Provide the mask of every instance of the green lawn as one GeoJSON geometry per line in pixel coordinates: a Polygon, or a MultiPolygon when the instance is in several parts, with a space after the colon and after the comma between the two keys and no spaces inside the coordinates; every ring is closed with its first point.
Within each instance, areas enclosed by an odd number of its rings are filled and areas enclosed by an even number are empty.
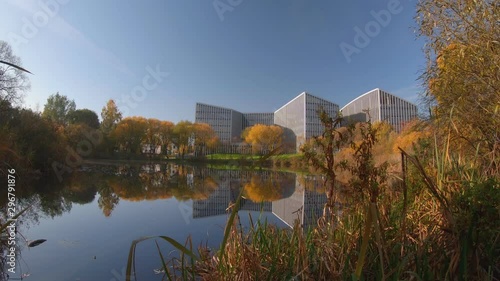
{"type": "Polygon", "coordinates": [[[206,155],[206,159],[217,160],[231,160],[250,159],[259,159],[260,157],[261,156],[253,155],[233,154],[208,154],[210,155],[206,155]]]}

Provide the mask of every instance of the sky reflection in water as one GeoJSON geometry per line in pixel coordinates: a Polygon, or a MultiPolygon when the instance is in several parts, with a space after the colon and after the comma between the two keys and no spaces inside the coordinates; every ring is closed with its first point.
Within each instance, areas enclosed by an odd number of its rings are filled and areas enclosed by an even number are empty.
{"type": "MultiPolygon", "coordinates": [[[[183,243],[190,234],[195,247],[203,243],[216,249],[222,239],[229,203],[235,201],[242,188],[244,198],[239,212],[241,224],[248,228],[250,214],[255,222],[259,218],[282,227],[289,227],[298,217],[305,228],[311,225],[321,213],[326,199],[320,188],[321,182],[291,173],[264,171],[220,170],[208,168],[160,164],[138,166],[87,166],[61,184],[34,187],[31,194],[18,198],[20,205],[33,205],[21,223],[18,245],[22,253],[18,259],[17,272],[10,277],[19,277],[23,272],[31,275],[25,280],[124,280],[128,254],[132,241],[144,236],[165,235],[183,243]],[[28,240],[47,239],[45,243],[29,249],[24,239],[28,240]]],[[[139,243],[136,250],[136,275],[143,280],[161,280],[161,275],[154,274],[154,270],[162,267],[153,239],[139,243]]],[[[168,244],[162,240],[157,240],[164,255],[174,256],[178,253],[168,244]]]]}

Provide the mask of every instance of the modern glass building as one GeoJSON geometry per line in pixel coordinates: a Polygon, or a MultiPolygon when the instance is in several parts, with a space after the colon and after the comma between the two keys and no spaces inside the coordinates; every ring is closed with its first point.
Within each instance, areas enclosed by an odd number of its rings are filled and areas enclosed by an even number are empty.
{"type": "Polygon", "coordinates": [[[196,106],[195,123],[207,123],[213,128],[217,135],[220,141],[224,143],[234,142],[238,142],[241,136],[242,130],[243,115],[239,112],[232,109],[200,103],[197,103],[196,106]]]}
{"type": "Polygon", "coordinates": [[[321,108],[327,112],[331,117],[336,116],[339,110],[339,106],[333,103],[305,92],[304,92],[274,112],[274,124],[279,125],[285,128],[285,142],[291,145],[290,150],[298,151],[301,145],[308,139],[314,136],[322,135],[323,129],[318,113],[321,108]]]}
{"type": "Polygon", "coordinates": [[[295,191],[291,196],[272,202],[272,212],[286,224],[292,228],[293,228],[295,220],[299,220],[301,226],[306,229],[312,226],[316,225],[317,219],[321,217],[323,213],[324,204],[327,202],[326,193],[319,193],[315,191],[311,191],[304,189],[297,181],[295,191]]]}
{"type": "Polygon", "coordinates": [[[243,125],[242,123],[243,130],[248,127],[250,127],[257,124],[269,125],[273,125],[274,123],[274,113],[243,113],[243,125]]]}
{"type": "Polygon", "coordinates": [[[341,109],[342,114],[346,118],[347,122],[355,122],[368,121],[369,117],[365,111],[368,111],[372,122],[384,121],[392,125],[396,132],[400,132],[406,123],[417,117],[417,106],[412,103],[377,88],[356,98],[341,109]]]}
{"type": "MultiPolygon", "coordinates": [[[[258,124],[273,125],[280,125],[285,131],[284,142],[286,144],[285,151],[290,152],[298,151],[301,145],[311,137],[321,135],[323,131],[323,127],[318,116],[318,112],[322,107],[330,116],[335,117],[339,111],[339,105],[313,95],[303,92],[273,113],[241,113],[232,109],[200,103],[196,103],[196,111],[195,122],[210,124],[222,143],[229,146],[238,145],[241,141],[241,134],[245,128],[258,124]]],[[[349,122],[368,121],[368,115],[363,111],[368,110],[372,121],[387,121],[398,133],[407,122],[417,117],[417,106],[411,103],[377,88],[362,95],[350,102],[340,110],[349,122]]]]}
{"type": "Polygon", "coordinates": [[[213,128],[222,143],[236,143],[241,141],[241,134],[245,128],[258,124],[271,125],[275,124],[283,127],[285,132],[284,141],[286,145],[285,151],[296,152],[302,144],[308,139],[321,134],[323,128],[317,113],[321,107],[331,116],[335,116],[339,110],[339,106],[333,103],[305,92],[303,92],[289,102],[273,113],[241,113],[232,109],[200,103],[196,103],[196,108],[195,123],[207,123],[213,128]]]}

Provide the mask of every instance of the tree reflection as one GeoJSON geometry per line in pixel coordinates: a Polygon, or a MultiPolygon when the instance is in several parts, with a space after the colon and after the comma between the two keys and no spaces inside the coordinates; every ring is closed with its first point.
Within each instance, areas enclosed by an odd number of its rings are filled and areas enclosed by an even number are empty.
{"type": "Polygon", "coordinates": [[[230,186],[238,195],[240,188],[244,188],[245,197],[253,202],[270,202],[289,196],[294,190],[296,178],[294,174],[279,173],[266,171],[257,172],[253,171],[225,170],[170,164],[149,164],[145,165],[131,165],[109,166],[101,165],[87,166],[79,172],[75,172],[62,183],[48,183],[30,187],[35,191],[28,196],[21,196],[17,199],[33,207],[25,215],[33,221],[37,222],[40,216],[47,216],[53,218],[71,210],[74,203],[81,205],[90,203],[95,201],[105,217],[109,217],[121,200],[134,201],[160,200],[174,198],[181,201],[190,200],[202,201],[208,200],[215,191],[231,181],[235,184],[230,186]]]}
{"type": "Polygon", "coordinates": [[[98,200],[98,205],[99,207],[102,211],[105,217],[109,217],[114,209],[118,204],[120,199],[118,195],[114,192],[113,188],[105,181],[99,185],[98,192],[100,196],[98,200]]]}
{"type": "Polygon", "coordinates": [[[96,176],[90,177],[85,173],[75,173],[70,179],[64,190],[64,198],[74,203],[82,205],[93,202],[95,200],[95,196],[97,192],[97,182],[100,181],[100,177],[96,176]]]}
{"type": "Polygon", "coordinates": [[[272,202],[290,196],[294,191],[296,178],[295,174],[279,172],[268,172],[252,173],[248,182],[244,186],[244,196],[256,203],[265,202],[272,202]]]}

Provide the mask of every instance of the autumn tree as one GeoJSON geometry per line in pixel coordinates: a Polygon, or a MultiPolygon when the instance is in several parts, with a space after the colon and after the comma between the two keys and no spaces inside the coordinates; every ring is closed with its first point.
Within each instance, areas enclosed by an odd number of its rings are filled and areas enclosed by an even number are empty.
{"type": "Polygon", "coordinates": [[[54,122],[59,124],[66,125],[69,123],[69,116],[75,111],[76,107],[74,100],[70,100],[66,95],[60,95],[57,91],[57,93],[49,96],[43,110],[42,116],[54,122]]]}
{"type": "Polygon", "coordinates": [[[423,122],[418,120],[414,120],[405,126],[401,132],[395,138],[393,145],[393,151],[399,154],[400,152],[399,148],[400,148],[409,153],[414,153],[414,146],[416,146],[422,141],[429,140],[431,133],[431,127],[427,126],[423,122]]]}
{"type": "Polygon", "coordinates": [[[490,167],[497,166],[500,158],[500,134],[498,129],[500,125],[500,27],[498,20],[500,16],[500,6],[497,1],[441,0],[426,0],[417,2],[417,19],[419,35],[426,39],[425,52],[427,60],[427,66],[422,76],[424,84],[428,90],[427,96],[433,107],[434,120],[442,133],[451,135],[450,144],[465,154],[469,152],[474,155],[477,150],[490,167]]]}
{"type": "Polygon", "coordinates": [[[109,217],[114,209],[118,204],[120,200],[120,197],[116,194],[111,186],[106,182],[105,182],[99,186],[98,191],[99,195],[98,204],[99,207],[102,211],[105,216],[105,217],[109,217]]]}
{"type": "Polygon", "coordinates": [[[129,152],[140,154],[142,149],[142,145],[147,131],[147,120],[143,117],[139,117],[135,116],[125,118],[118,123],[115,129],[111,132],[111,136],[114,140],[124,151],[129,152]]]}
{"type": "Polygon", "coordinates": [[[146,132],[144,138],[144,143],[147,147],[147,153],[153,153],[155,152],[157,147],[162,145],[161,144],[161,139],[160,135],[161,127],[161,121],[157,119],[151,118],[146,120],[146,132]]]}
{"type": "Polygon", "coordinates": [[[116,144],[114,140],[110,135],[112,131],[116,128],[117,124],[122,120],[122,114],[119,110],[114,100],[110,99],[107,103],[102,109],[101,114],[101,118],[100,129],[103,135],[103,142],[98,146],[99,151],[108,154],[116,148],[116,144]]]}
{"type": "Polygon", "coordinates": [[[184,158],[185,154],[189,152],[193,135],[193,124],[189,121],[180,121],[174,126],[173,131],[173,143],[176,145],[180,155],[182,159],[184,158]]]}
{"type": "Polygon", "coordinates": [[[213,148],[217,144],[218,140],[216,133],[210,125],[205,123],[194,123],[193,128],[194,146],[196,151],[198,155],[202,155],[206,152],[206,148],[213,148]]]}
{"type": "Polygon", "coordinates": [[[159,139],[162,147],[162,151],[164,151],[164,153],[168,155],[170,150],[170,148],[173,143],[173,131],[174,125],[172,122],[168,121],[160,121],[159,139]]]}
{"type": "Polygon", "coordinates": [[[266,179],[264,179],[260,176],[253,175],[249,182],[244,185],[244,193],[245,197],[257,203],[266,202],[270,202],[278,200],[283,197],[283,189],[279,181],[271,177],[266,179]]]}
{"type": "Polygon", "coordinates": [[[69,124],[85,124],[89,127],[94,129],[98,129],[99,127],[99,120],[97,114],[93,111],[89,109],[78,109],[74,111],[69,113],[67,117],[69,124]]]}
{"type": "Polygon", "coordinates": [[[122,119],[122,114],[119,110],[114,100],[110,99],[107,103],[105,107],[102,108],[101,115],[102,120],[100,128],[105,135],[108,135],[116,126],[122,119]]]}
{"type": "Polygon", "coordinates": [[[243,139],[248,143],[252,145],[252,149],[254,153],[262,152],[266,153],[270,152],[274,152],[281,149],[283,138],[283,130],[280,126],[274,125],[270,125],[256,124],[256,125],[246,128],[242,134],[243,139]]]}

